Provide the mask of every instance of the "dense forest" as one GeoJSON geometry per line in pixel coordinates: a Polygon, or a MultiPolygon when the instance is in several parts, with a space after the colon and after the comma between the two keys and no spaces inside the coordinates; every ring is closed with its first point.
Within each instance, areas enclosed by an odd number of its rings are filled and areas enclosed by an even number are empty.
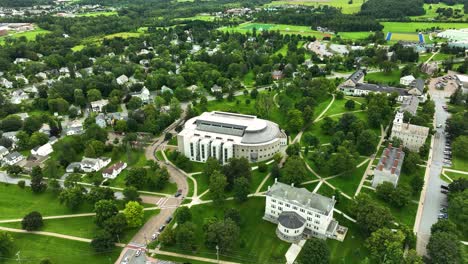
{"type": "Polygon", "coordinates": [[[318,27],[323,27],[328,28],[334,31],[380,31],[384,27],[377,22],[374,18],[368,16],[358,15],[349,15],[343,14],[337,9],[326,6],[323,7],[315,9],[309,8],[298,9],[296,8],[283,9],[274,11],[262,10],[256,14],[256,20],[260,22],[299,25],[310,26],[314,29],[318,27]]]}
{"type": "Polygon", "coordinates": [[[51,4],[55,1],[51,0],[0,0],[0,7],[24,7],[36,5],[41,4],[51,4]]]}
{"type": "Polygon", "coordinates": [[[423,0],[408,0],[404,1],[398,0],[369,0],[362,5],[360,14],[364,15],[371,16],[378,18],[390,18],[394,19],[403,18],[407,16],[417,16],[425,14],[425,11],[423,7],[423,0]]]}

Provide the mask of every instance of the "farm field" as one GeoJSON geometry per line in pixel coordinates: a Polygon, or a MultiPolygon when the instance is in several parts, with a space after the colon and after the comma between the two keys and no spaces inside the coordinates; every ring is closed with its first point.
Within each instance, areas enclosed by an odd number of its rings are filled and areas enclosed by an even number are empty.
{"type": "Polygon", "coordinates": [[[5,43],[5,39],[11,37],[11,38],[15,38],[26,37],[27,40],[30,41],[34,41],[37,35],[50,33],[50,31],[37,27],[36,28],[36,29],[31,31],[16,33],[8,34],[10,35],[0,37],[0,45],[2,45],[5,43]]]}
{"type": "Polygon", "coordinates": [[[316,6],[326,5],[331,6],[338,8],[341,8],[343,13],[348,14],[356,13],[360,11],[360,8],[363,2],[358,0],[354,1],[350,5],[348,0],[293,0],[284,0],[280,1],[273,1],[265,6],[295,5],[316,6]]]}
{"type": "Polygon", "coordinates": [[[141,36],[145,33],[143,29],[138,29],[138,31],[136,32],[121,32],[107,35],[99,37],[94,37],[83,39],[81,44],[75,46],[71,48],[73,52],[79,51],[83,49],[88,45],[100,45],[101,41],[105,39],[111,39],[119,37],[124,39],[131,38],[136,38],[141,36]]]}
{"type": "Polygon", "coordinates": [[[239,25],[235,27],[222,27],[217,29],[226,32],[235,32],[246,33],[251,31],[255,28],[258,31],[267,30],[280,31],[281,34],[299,34],[305,36],[314,36],[320,39],[326,36],[332,36],[328,34],[313,30],[309,27],[305,26],[301,26],[281,24],[274,24],[254,23],[248,22],[239,25]]]}
{"type": "Polygon", "coordinates": [[[115,11],[104,11],[100,12],[88,12],[75,15],[78,17],[89,17],[104,16],[108,16],[117,15],[119,14],[115,11]]]}
{"type": "Polygon", "coordinates": [[[202,14],[194,16],[190,17],[177,18],[173,19],[177,21],[189,20],[193,20],[210,21],[214,21],[216,17],[214,16],[202,14]]]}

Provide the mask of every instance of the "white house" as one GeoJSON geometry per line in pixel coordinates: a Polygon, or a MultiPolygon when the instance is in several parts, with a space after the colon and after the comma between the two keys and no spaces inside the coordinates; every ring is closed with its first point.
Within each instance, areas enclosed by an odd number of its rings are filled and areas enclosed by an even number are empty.
{"type": "Polygon", "coordinates": [[[414,76],[412,75],[406,75],[408,76],[401,77],[400,80],[400,84],[405,85],[403,86],[408,86],[410,84],[415,80],[416,80],[414,76]]]}
{"type": "Polygon", "coordinates": [[[92,111],[97,112],[102,112],[103,108],[107,105],[108,105],[109,101],[106,99],[102,99],[100,100],[91,102],[91,105],[92,111]]]}
{"type": "Polygon", "coordinates": [[[222,88],[216,84],[211,87],[211,92],[214,93],[222,93],[222,88]]]}
{"type": "Polygon", "coordinates": [[[95,122],[99,127],[104,128],[107,126],[105,115],[102,113],[100,113],[96,116],[95,121],[95,122]]]}
{"type": "Polygon", "coordinates": [[[13,87],[13,83],[6,79],[7,78],[4,78],[0,79],[0,84],[4,87],[8,89],[14,88],[13,87]]]}
{"type": "Polygon", "coordinates": [[[4,158],[5,156],[9,154],[9,150],[3,146],[0,146],[0,160],[4,158]]]}
{"type": "Polygon", "coordinates": [[[29,95],[22,90],[20,89],[12,92],[11,95],[10,102],[13,104],[21,104],[22,102],[23,101],[29,99],[29,95]]]}
{"type": "Polygon", "coordinates": [[[173,90],[165,85],[164,84],[161,88],[161,93],[169,92],[169,93],[173,94],[173,90]]]}
{"type": "Polygon", "coordinates": [[[457,74],[459,75],[455,75],[455,77],[457,81],[457,82],[461,88],[466,88],[464,89],[468,88],[468,75],[457,74]]]}
{"type": "Polygon", "coordinates": [[[80,164],[81,168],[84,172],[93,172],[101,170],[103,168],[108,165],[111,161],[111,159],[107,157],[97,158],[88,158],[84,157],[81,162],[80,164]]]}
{"type": "Polygon", "coordinates": [[[283,240],[291,243],[312,237],[315,237],[323,239],[330,238],[342,241],[346,234],[347,228],[340,226],[337,221],[333,219],[334,206],[336,202],[334,197],[330,198],[311,192],[304,188],[297,188],[293,186],[275,181],[275,183],[270,187],[266,193],[266,198],[265,211],[263,219],[278,225],[276,231],[277,236],[283,240]]]}
{"type": "Polygon", "coordinates": [[[23,160],[25,158],[18,152],[13,152],[4,157],[3,162],[4,164],[9,165],[13,165],[23,160]]]}
{"type": "Polygon", "coordinates": [[[12,147],[13,149],[16,148],[16,144],[18,141],[18,137],[17,139],[16,134],[19,132],[17,131],[13,131],[9,132],[4,132],[2,135],[2,137],[9,139],[12,143],[12,147]]]}
{"type": "Polygon", "coordinates": [[[150,102],[150,94],[149,90],[145,87],[143,87],[140,92],[134,92],[129,94],[133,97],[137,97],[141,99],[144,104],[145,102],[145,104],[150,102]]]}
{"type": "Polygon", "coordinates": [[[120,161],[116,163],[107,168],[102,172],[102,176],[105,178],[111,179],[115,179],[127,166],[127,163],[125,163],[120,161]]]}
{"type": "Polygon", "coordinates": [[[31,150],[31,154],[39,156],[43,156],[43,157],[47,156],[53,152],[52,144],[48,143],[47,143],[43,145],[35,148],[31,150]]]}
{"type": "Polygon", "coordinates": [[[129,79],[126,75],[123,75],[119,76],[116,80],[117,84],[122,85],[128,82],[129,80],[129,79]]]}

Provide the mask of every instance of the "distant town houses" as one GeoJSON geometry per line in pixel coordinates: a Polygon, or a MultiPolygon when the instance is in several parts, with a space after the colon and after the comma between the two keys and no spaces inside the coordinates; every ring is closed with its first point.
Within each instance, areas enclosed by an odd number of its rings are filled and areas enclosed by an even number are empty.
{"type": "Polygon", "coordinates": [[[404,99],[400,107],[400,111],[409,113],[413,116],[415,116],[417,112],[420,100],[416,96],[412,96],[404,99]]]}
{"type": "Polygon", "coordinates": [[[212,89],[210,89],[213,94],[218,93],[222,93],[222,87],[221,87],[216,84],[215,84],[210,88],[212,89]]]}
{"type": "Polygon", "coordinates": [[[273,80],[279,80],[283,78],[283,72],[280,70],[276,70],[272,72],[272,76],[273,80]]]}
{"type": "Polygon", "coordinates": [[[114,179],[127,167],[127,163],[119,161],[119,162],[116,163],[103,170],[102,175],[105,178],[110,179],[114,179]]]}
{"type": "Polygon", "coordinates": [[[311,192],[304,188],[299,188],[279,182],[275,178],[275,183],[267,188],[265,210],[263,219],[278,225],[277,226],[276,233],[280,239],[290,243],[294,243],[304,239],[315,237],[323,239],[329,238],[343,241],[347,232],[347,228],[340,226],[333,216],[334,207],[336,203],[334,197],[330,198],[311,192]]]}
{"type": "Polygon", "coordinates": [[[104,128],[107,126],[106,118],[104,114],[103,113],[99,113],[95,118],[95,122],[99,127],[104,128]]]}
{"type": "Polygon", "coordinates": [[[401,140],[404,147],[408,148],[410,150],[415,152],[419,152],[419,149],[424,145],[429,133],[429,128],[427,127],[415,125],[408,123],[403,123],[404,116],[404,112],[398,110],[395,116],[391,133],[391,139],[396,138],[401,140]]]}
{"type": "Polygon", "coordinates": [[[83,124],[81,120],[76,120],[72,121],[68,128],[67,127],[66,132],[65,130],[66,135],[78,135],[84,133],[83,124]]]}
{"type": "Polygon", "coordinates": [[[405,154],[402,149],[402,146],[397,148],[392,146],[391,142],[388,147],[384,151],[375,169],[374,170],[374,174],[372,182],[372,187],[376,188],[376,187],[384,182],[388,182],[392,183],[395,187],[397,186],[401,171],[401,168],[404,160],[405,154]]]}

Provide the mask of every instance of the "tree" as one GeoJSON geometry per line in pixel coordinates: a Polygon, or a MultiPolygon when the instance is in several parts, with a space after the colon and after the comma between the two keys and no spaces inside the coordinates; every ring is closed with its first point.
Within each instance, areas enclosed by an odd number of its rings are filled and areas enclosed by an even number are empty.
{"type": "Polygon", "coordinates": [[[243,177],[249,180],[250,181],[252,173],[251,170],[249,161],[245,158],[232,158],[228,161],[230,162],[224,166],[223,167],[222,171],[225,176],[226,176],[228,184],[227,189],[230,190],[233,188],[234,180],[238,178],[243,177]]]}
{"type": "Polygon", "coordinates": [[[12,249],[14,248],[14,241],[12,237],[9,233],[2,231],[0,231],[0,257],[3,258],[7,256],[12,253],[12,249]]]}
{"type": "Polygon", "coordinates": [[[348,100],[345,104],[345,108],[348,110],[354,110],[355,108],[355,101],[353,100],[348,100]]]}
{"type": "Polygon", "coordinates": [[[244,177],[239,178],[235,179],[234,184],[234,189],[233,187],[234,193],[234,199],[239,202],[243,202],[246,201],[250,192],[250,184],[249,180],[244,177]]]}
{"type": "Polygon", "coordinates": [[[31,190],[35,193],[40,193],[44,191],[47,187],[47,185],[46,184],[42,182],[43,178],[42,175],[42,171],[40,167],[38,166],[34,166],[31,173],[31,190]]]}
{"type": "Polygon", "coordinates": [[[204,167],[203,168],[203,172],[204,176],[208,177],[209,180],[214,171],[221,171],[222,167],[219,161],[216,159],[212,157],[209,157],[206,162],[204,167]]]}
{"type": "Polygon", "coordinates": [[[137,202],[133,201],[131,201],[127,203],[123,212],[127,220],[128,226],[131,227],[137,227],[143,225],[144,211],[143,212],[144,207],[137,202]]]}
{"type": "Polygon", "coordinates": [[[390,211],[387,207],[383,207],[375,203],[367,194],[361,194],[356,198],[356,202],[354,206],[352,211],[355,212],[358,225],[365,234],[370,234],[375,231],[381,228],[390,226],[393,221],[393,217],[390,211]]]}
{"type": "Polygon", "coordinates": [[[227,220],[215,222],[207,226],[205,234],[205,244],[210,248],[214,248],[218,246],[221,252],[227,252],[233,249],[235,245],[239,240],[240,230],[236,223],[230,219],[225,219],[227,220]]]}
{"type": "Polygon", "coordinates": [[[109,188],[101,187],[93,187],[88,194],[87,197],[90,202],[94,204],[101,200],[115,200],[115,195],[113,190],[109,188]]]}
{"type": "Polygon", "coordinates": [[[299,143],[296,143],[289,145],[286,150],[286,154],[289,156],[298,156],[300,154],[301,150],[301,145],[299,143]]]}
{"type": "Polygon", "coordinates": [[[443,232],[437,232],[432,234],[427,245],[427,252],[431,260],[431,263],[462,263],[460,244],[459,239],[454,234],[443,232]]]}
{"type": "Polygon", "coordinates": [[[107,220],[118,213],[118,209],[114,201],[110,200],[99,200],[94,206],[94,212],[96,213],[95,220],[97,225],[103,227],[106,220],[107,220]]]}
{"type": "Polygon", "coordinates": [[[195,227],[193,223],[189,222],[186,222],[182,224],[176,229],[175,239],[177,244],[183,249],[188,250],[192,250],[194,249],[196,244],[196,240],[195,227]]]}
{"type": "Polygon", "coordinates": [[[457,227],[453,222],[448,219],[440,219],[440,220],[431,226],[431,234],[436,234],[434,233],[441,232],[450,233],[458,236],[459,235],[459,231],[457,227]]]}
{"type": "Polygon", "coordinates": [[[102,96],[100,91],[96,89],[91,89],[87,91],[88,102],[90,103],[94,101],[98,101],[98,100],[102,99],[102,96]]]}
{"type": "Polygon", "coordinates": [[[261,117],[268,118],[274,106],[273,97],[269,94],[261,93],[263,94],[259,94],[255,103],[255,109],[256,109],[259,116],[261,117]]]}
{"type": "Polygon", "coordinates": [[[366,241],[366,247],[369,249],[372,260],[373,259],[378,263],[387,263],[386,261],[395,260],[389,263],[400,263],[403,258],[403,242],[405,238],[404,234],[400,231],[393,232],[390,228],[381,228],[372,233],[370,237],[366,241]]]}
{"type": "Polygon", "coordinates": [[[307,133],[304,133],[302,138],[305,143],[309,146],[311,147],[315,147],[319,146],[320,142],[318,138],[314,134],[310,132],[305,132],[307,133]]]}
{"type": "Polygon", "coordinates": [[[410,249],[407,253],[403,262],[405,264],[422,264],[424,263],[421,256],[417,255],[419,254],[414,249],[410,249]]]}
{"type": "Polygon", "coordinates": [[[287,184],[291,184],[293,183],[297,185],[298,185],[304,181],[307,176],[307,170],[302,159],[296,156],[293,156],[288,158],[285,164],[281,174],[281,181],[287,184]]]}
{"type": "Polygon", "coordinates": [[[178,208],[176,216],[176,220],[179,225],[182,224],[183,224],[192,220],[192,216],[191,212],[189,208],[185,206],[183,206],[178,208]]]}
{"type": "Polygon", "coordinates": [[[141,99],[141,98],[133,96],[129,101],[127,105],[128,107],[128,109],[133,110],[137,109],[141,107],[143,103],[141,99]]]}
{"type": "Polygon", "coordinates": [[[241,217],[239,210],[235,208],[230,208],[226,210],[224,214],[224,219],[230,219],[235,222],[239,227],[240,225],[242,220],[241,217]]]}
{"type": "Polygon", "coordinates": [[[98,232],[91,242],[91,246],[96,252],[101,253],[108,252],[114,248],[114,244],[115,240],[113,236],[108,232],[104,230],[100,230],[102,231],[98,231],[98,232]]]}
{"type": "Polygon", "coordinates": [[[227,185],[227,181],[226,176],[217,171],[215,171],[212,175],[210,179],[210,182],[209,186],[210,192],[212,195],[213,203],[217,205],[221,205],[225,198],[225,189],[227,185]]]}
{"type": "Polygon", "coordinates": [[[330,261],[330,251],[325,241],[317,238],[313,238],[308,240],[303,247],[301,252],[298,258],[298,263],[303,264],[328,264],[330,261]]]}
{"type": "Polygon", "coordinates": [[[22,127],[23,123],[20,117],[16,115],[10,115],[8,116],[2,120],[0,127],[2,131],[7,132],[20,130],[19,129],[22,127]]]}
{"type": "Polygon", "coordinates": [[[124,198],[124,202],[126,203],[130,201],[134,201],[141,202],[141,199],[137,189],[134,187],[131,186],[129,187],[124,188],[123,192],[124,198]]]}
{"type": "Polygon", "coordinates": [[[42,216],[39,212],[35,211],[33,211],[25,216],[22,220],[21,225],[22,225],[22,229],[29,231],[35,231],[40,229],[43,225],[43,221],[42,216]]]}
{"type": "Polygon", "coordinates": [[[16,176],[21,173],[22,173],[23,170],[22,167],[21,167],[17,165],[10,165],[8,166],[7,167],[7,173],[11,175],[16,176]]]}
{"type": "Polygon", "coordinates": [[[451,220],[459,226],[459,228],[464,236],[468,235],[468,227],[466,224],[468,221],[468,189],[466,189],[462,192],[450,193],[449,198],[448,214],[451,220]]]}
{"type": "Polygon", "coordinates": [[[252,99],[256,99],[259,94],[258,90],[255,88],[252,90],[251,89],[250,96],[252,99]]]}
{"type": "Polygon", "coordinates": [[[358,152],[363,155],[368,155],[372,154],[375,150],[378,143],[378,136],[371,130],[365,130],[358,136],[356,146],[358,152]]]}
{"type": "Polygon", "coordinates": [[[287,124],[286,126],[290,132],[297,132],[302,128],[304,124],[304,120],[303,120],[301,111],[300,111],[296,109],[291,109],[293,110],[289,110],[287,114],[287,124]]]}
{"type": "Polygon", "coordinates": [[[408,152],[404,159],[403,164],[403,169],[404,169],[406,173],[411,174],[415,172],[417,170],[418,166],[417,166],[421,161],[419,154],[412,152],[408,152]]]}
{"type": "Polygon", "coordinates": [[[127,229],[127,222],[126,217],[121,213],[116,214],[110,217],[106,220],[105,221],[103,225],[105,230],[111,234],[115,236],[122,234],[125,229],[126,227],[127,229]]]}
{"type": "Polygon", "coordinates": [[[455,139],[452,144],[452,148],[454,156],[458,157],[462,159],[468,160],[468,136],[460,136],[456,138],[455,139]]]}
{"type": "Polygon", "coordinates": [[[64,204],[69,208],[72,210],[74,210],[78,209],[85,197],[84,196],[84,190],[81,186],[77,186],[69,189],[65,189],[60,192],[59,197],[60,202],[64,204]]]}

